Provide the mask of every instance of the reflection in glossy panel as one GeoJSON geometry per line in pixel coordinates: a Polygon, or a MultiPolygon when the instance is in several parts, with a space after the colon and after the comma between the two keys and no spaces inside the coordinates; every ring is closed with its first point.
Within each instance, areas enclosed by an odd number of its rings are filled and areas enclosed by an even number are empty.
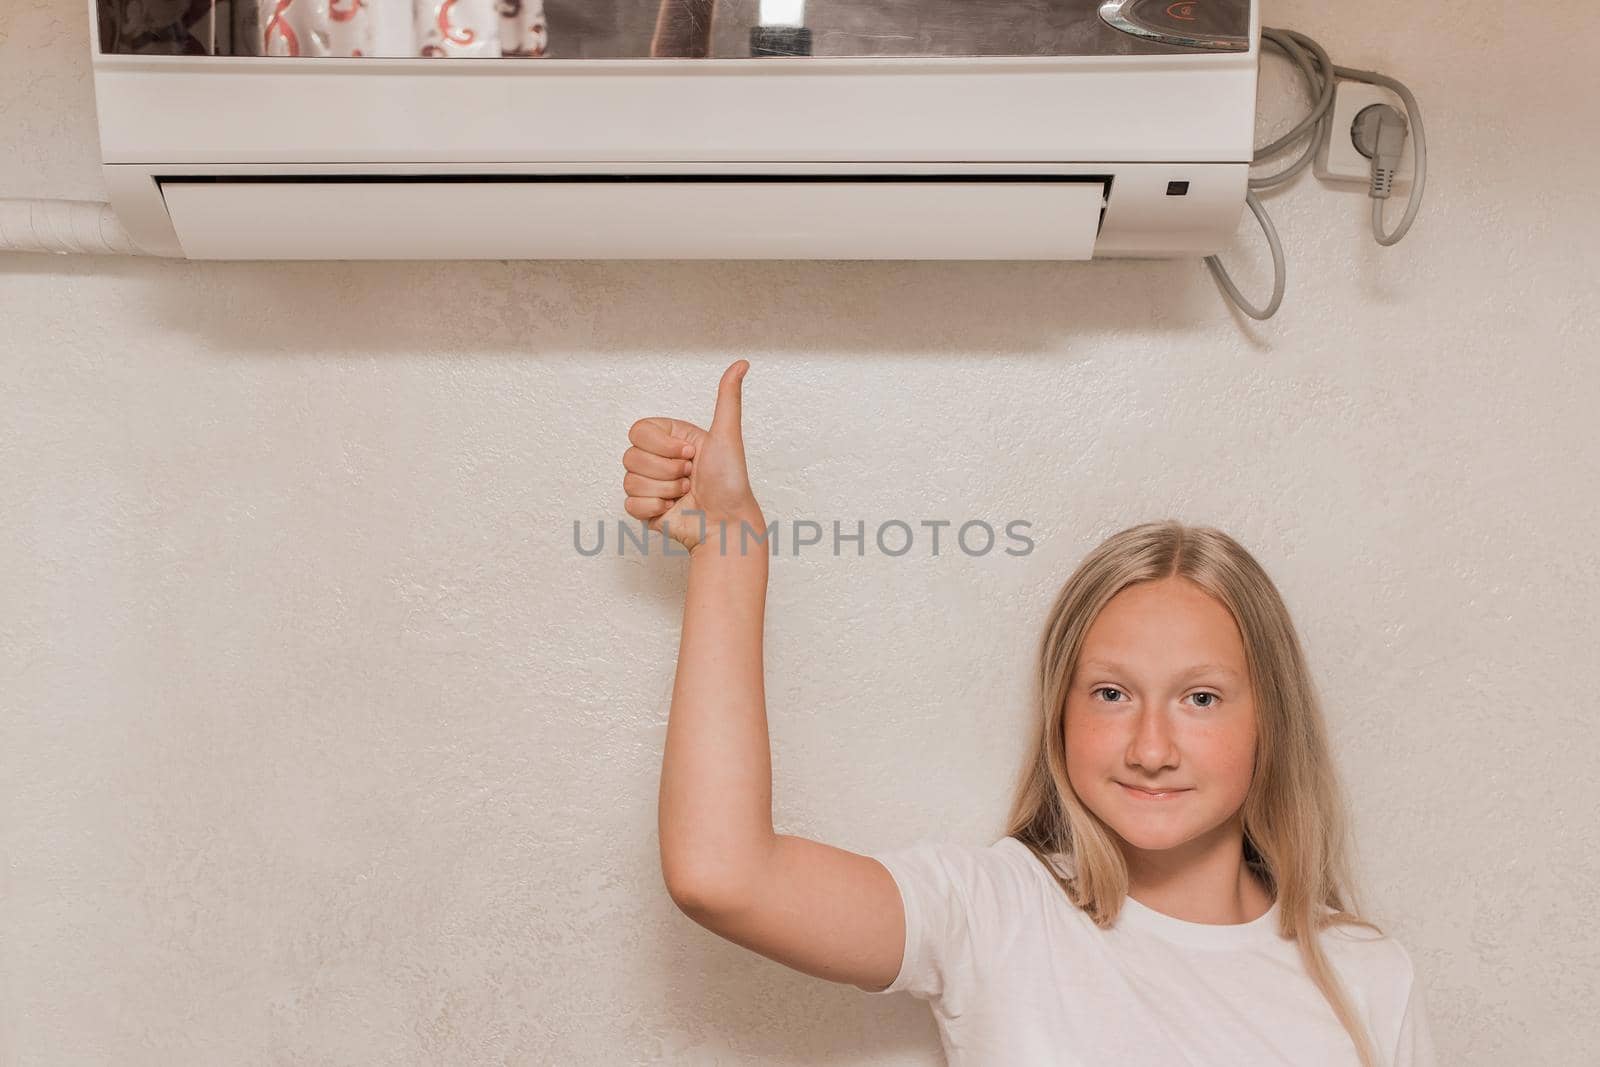
{"type": "Polygon", "coordinates": [[[111,53],[158,55],[235,55],[344,58],[391,57],[604,59],[795,57],[922,57],[1155,55],[1247,50],[1250,11],[1246,0],[773,0],[98,0],[102,50],[111,53]]]}

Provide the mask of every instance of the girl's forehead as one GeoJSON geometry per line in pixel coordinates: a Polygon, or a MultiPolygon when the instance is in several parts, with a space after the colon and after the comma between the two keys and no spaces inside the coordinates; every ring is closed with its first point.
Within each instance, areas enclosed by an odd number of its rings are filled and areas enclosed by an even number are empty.
{"type": "Polygon", "coordinates": [[[1086,632],[1081,656],[1129,666],[1168,662],[1183,667],[1209,662],[1237,668],[1244,664],[1244,644],[1237,623],[1227,607],[1194,584],[1177,579],[1137,585],[1123,590],[1102,608],[1086,632]]]}

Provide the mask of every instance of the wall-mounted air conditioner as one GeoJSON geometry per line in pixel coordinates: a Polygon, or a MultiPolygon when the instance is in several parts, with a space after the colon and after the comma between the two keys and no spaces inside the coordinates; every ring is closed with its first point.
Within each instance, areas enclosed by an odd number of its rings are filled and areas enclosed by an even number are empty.
{"type": "Polygon", "coordinates": [[[1240,219],[1252,156],[1260,26],[1251,0],[764,0],[92,0],[99,133],[111,201],[130,234],[148,252],[199,259],[551,258],[1085,259],[1094,256],[1203,256],[1229,243],[1240,219]]]}

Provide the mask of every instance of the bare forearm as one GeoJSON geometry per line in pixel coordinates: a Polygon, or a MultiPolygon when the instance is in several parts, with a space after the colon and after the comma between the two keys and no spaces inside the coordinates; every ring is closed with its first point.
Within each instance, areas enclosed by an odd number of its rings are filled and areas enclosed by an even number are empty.
{"type": "MultiPolygon", "coordinates": [[[[762,861],[773,843],[770,746],[764,697],[763,632],[768,565],[766,544],[740,545],[739,520],[729,520],[726,552],[722,552],[715,523],[691,555],[678,662],[665,745],[658,814],[663,874],[669,886],[684,888],[731,887],[762,861]]],[[[744,518],[756,532],[765,529],[758,512],[744,518]]]]}
{"type": "Polygon", "coordinates": [[[714,11],[714,0],[662,0],[652,43],[651,56],[674,57],[703,58],[709,54],[711,24],[714,11]]]}

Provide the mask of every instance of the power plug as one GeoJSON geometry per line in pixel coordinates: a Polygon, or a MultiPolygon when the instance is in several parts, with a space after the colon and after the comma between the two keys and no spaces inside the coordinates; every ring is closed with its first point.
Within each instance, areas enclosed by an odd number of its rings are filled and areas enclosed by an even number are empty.
{"type": "MultiPolygon", "coordinates": [[[[1400,97],[1381,87],[1357,81],[1341,80],[1337,83],[1327,135],[1319,145],[1313,161],[1314,172],[1319,179],[1370,185],[1373,162],[1356,147],[1354,132],[1357,116],[1370,105],[1385,103],[1405,115],[1405,106],[1400,97]]],[[[1407,186],[1412,179],[1414,164],[1411,137],[1407,135],[1394,181],[1395,186],[1407,186]]]]}

